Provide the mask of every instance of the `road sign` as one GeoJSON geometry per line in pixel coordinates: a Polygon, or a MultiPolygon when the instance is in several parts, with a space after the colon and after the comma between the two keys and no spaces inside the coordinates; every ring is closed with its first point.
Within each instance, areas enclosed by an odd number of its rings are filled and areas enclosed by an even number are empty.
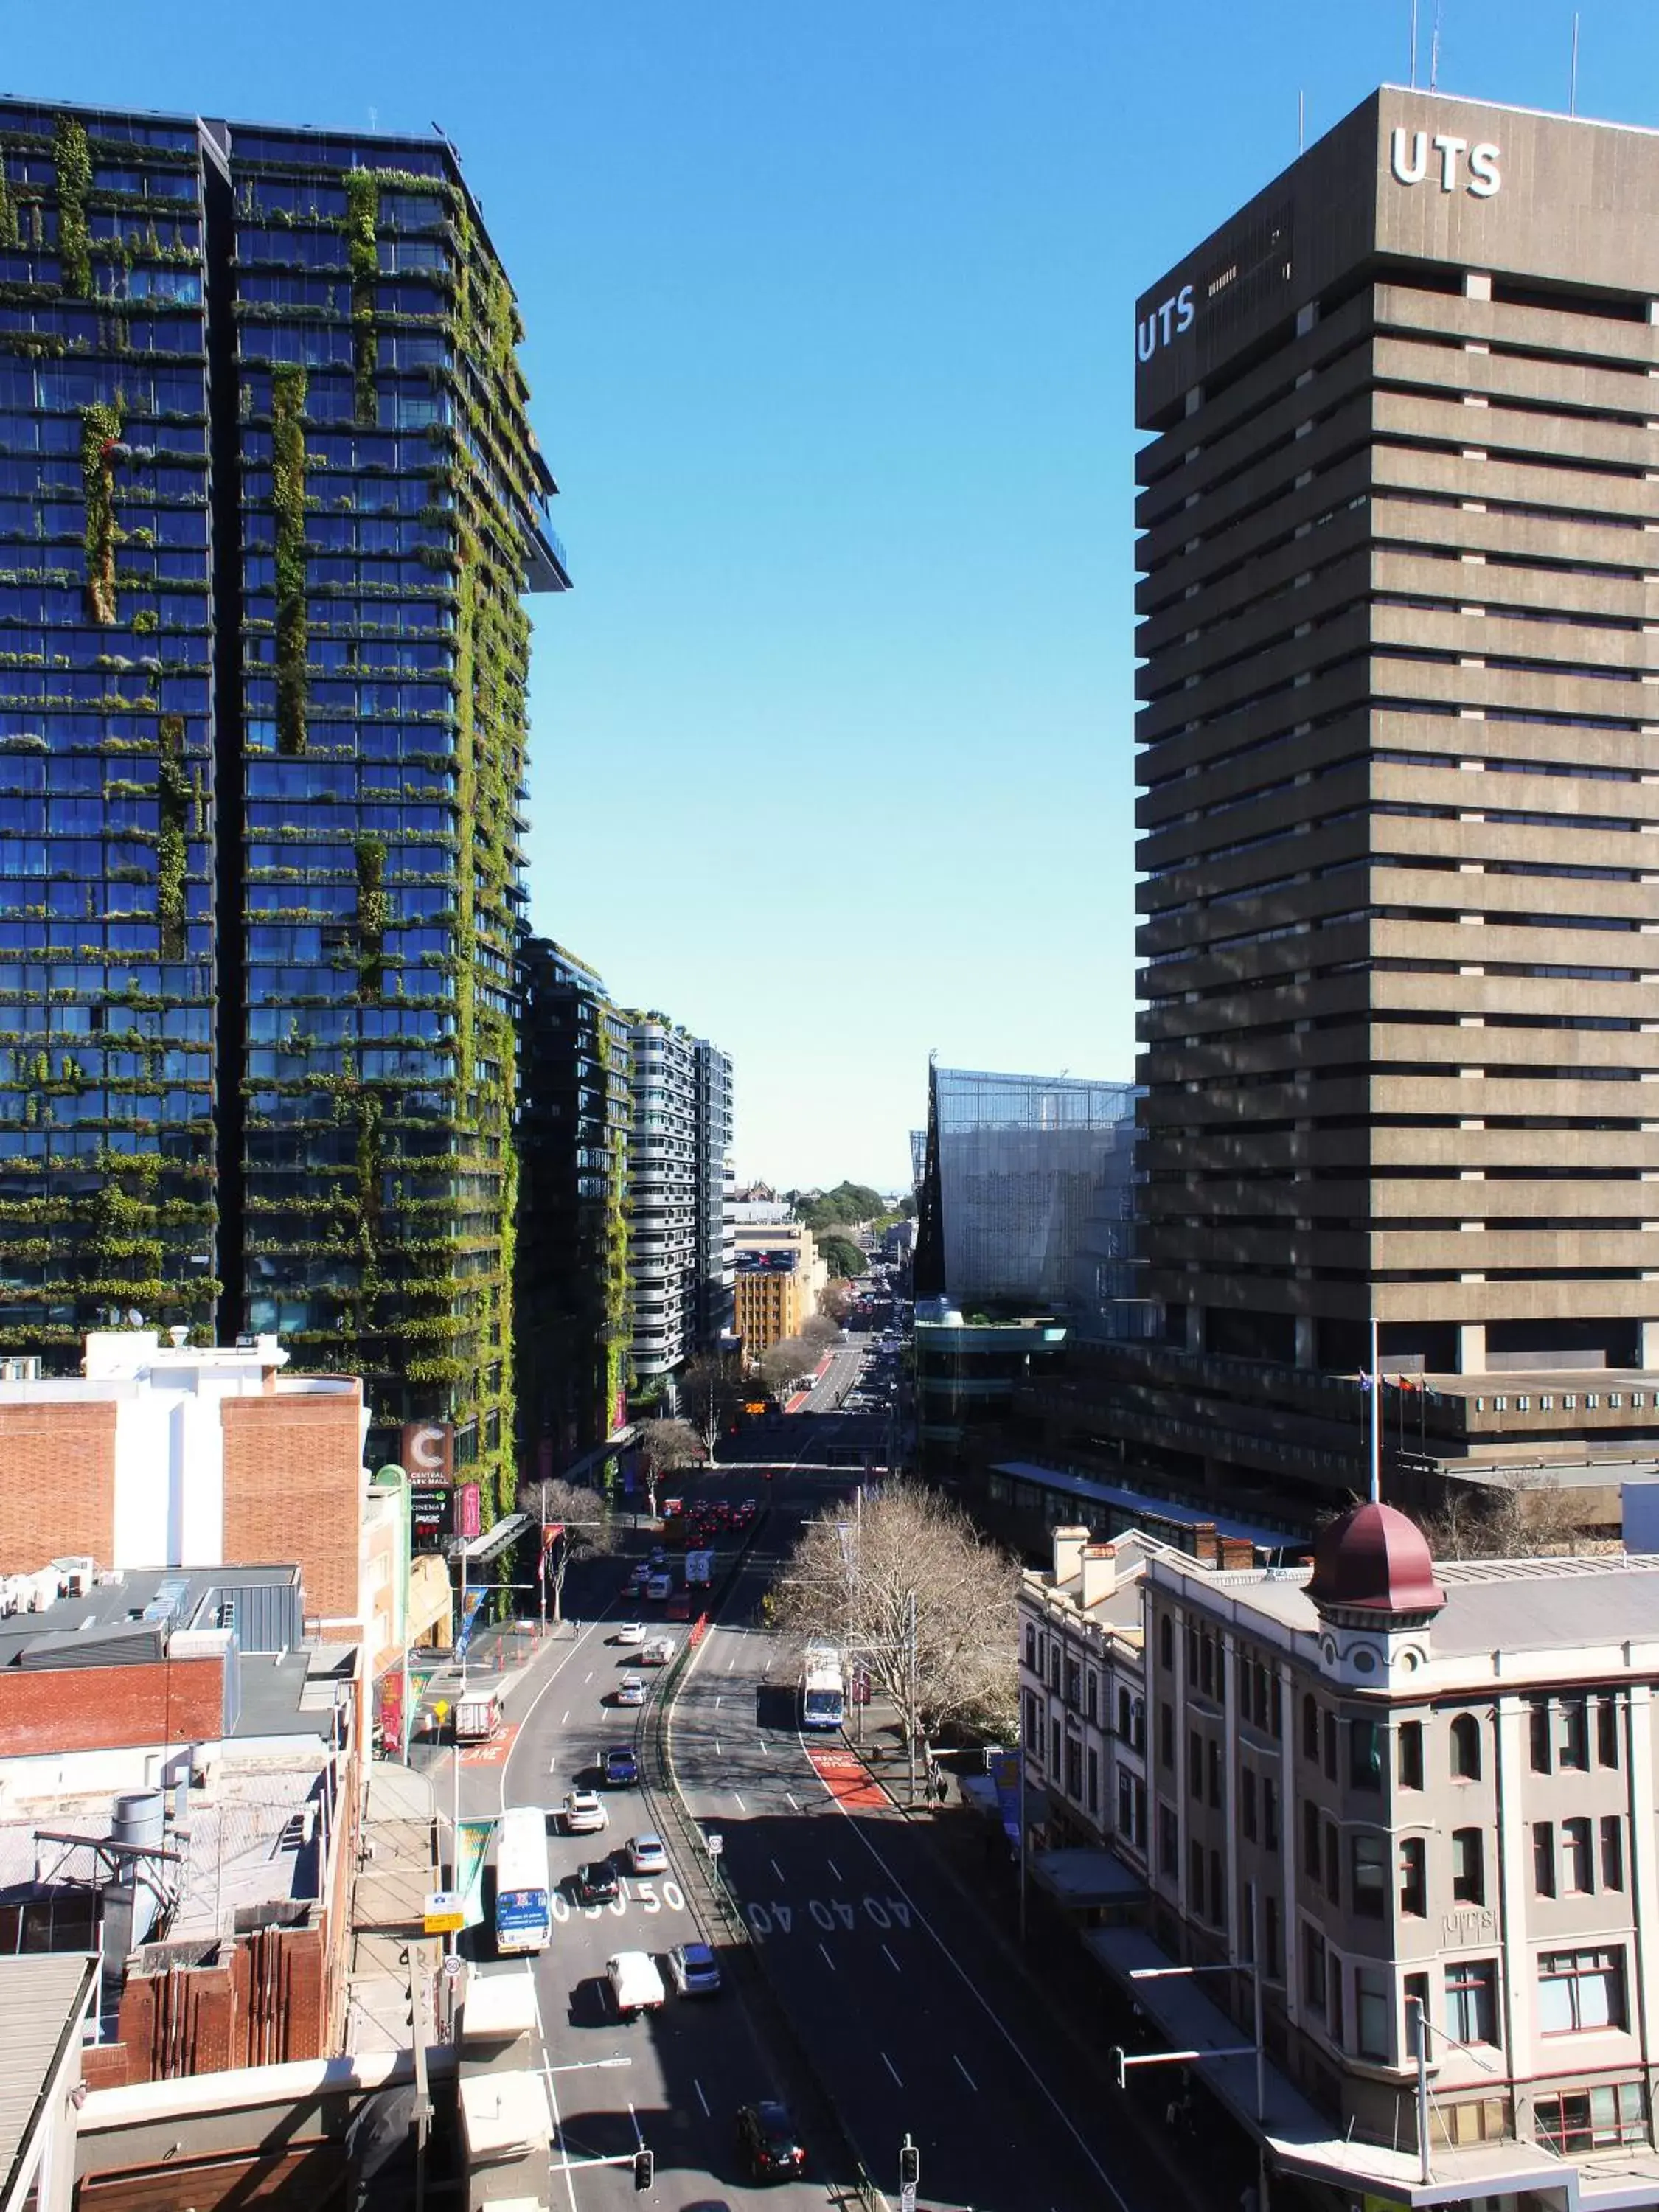
{"type": "Polygon", "coordinates": [[[466,1921],[465,1901],[458,1892],[435,1891],[426,1895],[423,1903],[423,1930],[428,1936],[458,1933],[465,1927],[466,1921]]]}
{"type": "Polygon", "coordinates": [[[723,1850],[723,1836],[720,1832],[709,1832],[706,1837],[706,1847],[710,1858],[717,1858],[721,1856],[723,1850]]]}
{"type": "Polygon", "coordinates": [[[916,2212],[917,2197],[917,2184],[907,2182],[902,2188],[900,2194],[901,2212],[916,2212]]]}

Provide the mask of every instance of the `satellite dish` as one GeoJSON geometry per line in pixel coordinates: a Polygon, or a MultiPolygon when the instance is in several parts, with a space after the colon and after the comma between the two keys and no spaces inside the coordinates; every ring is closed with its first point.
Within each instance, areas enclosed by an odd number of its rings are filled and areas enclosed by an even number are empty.
{"type": "Polygon", "coordinates": [[[137,1309],[130,1309],[126,1318],[130,1326],[136,1328],[142,1326],[143,1318],[142,1312],[137,1309]]]}

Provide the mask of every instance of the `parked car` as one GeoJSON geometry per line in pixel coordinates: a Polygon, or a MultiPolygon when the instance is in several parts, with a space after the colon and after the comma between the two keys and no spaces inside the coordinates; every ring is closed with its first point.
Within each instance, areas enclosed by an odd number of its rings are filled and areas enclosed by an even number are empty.
{"type": "Polygon", "coordinates": [[[613,1692],[615,1704],[621,1706],[642,1706],[646,1701],[646,1689],[642,1679],[637,1674],[629,1674],[623,1676],[613,1692]]]}
{"type": "Polygon", "coordinates": [[[645,1640],[645,1626],[641,1621],[630,1621],[619,1624],[613,1635],[612,1643],[619,1646],[630,1646],[642,1644],[645,1640]]]}
{"type": "Polygon", "coordinates": [[[602,1798],[593,1791],[572,1791],[564,1797],[562,1810],[562,1824],[567,1832],[573,1834],[601,1832],[608,1826],[608,1810],[602,1798]]]}
{"type": "Polygon", "coordinates": [[[615,1869],[608,1859],[585,1863],[577,1870],[574,1884],[578,1900],[584,1905],[604,1905],[614,1900],[620,1895],[620,1881],[615,1869]]]}
{"type": "Polygon", "coordinates": [[[631,1787],[637,1784],[639,1778],[638,1762],[634,1750],[629,1746],[615,1746],[607,1749],[604,1754],[603,1771],[605,1782],[608,1787],[631,1787]]]}
{"type": "Polygon", "coordinates": [[[787,2107],[777,2100],[768,2100],[740,2107],[736,2119],[738,2148],[754,2180],[786,2180],[800,2173],[805,2168],[805,2154],[787,2107]]]}
{"type": "Polygon", "coordinates": [[[710,1946],[699,1942],[673,1946],[668,1955],[669,1972],[678,1993],[683,1996],[717,1994],[721,1986],[720,1969],[710,1946]]]}
{"type": "Polygon", "coordinates": [[[649,1954],[642,1951],[629,1951],[617,1954],[607,1961],[605,1972],[617,2012],[622,2020],[632,2020],[641,2010],[659,2008],[665,2002],[666,1991],[659,1972],[649,1954]]]}
{"type": "Polygon", "coordinates": [[[655,1834],[647,1832],[633,1837],[627,1846],[629,1869],[634,1875],[640,1876],[663,1875],[668,1871],[667,1856],[660,1840],[655,1834]]]}

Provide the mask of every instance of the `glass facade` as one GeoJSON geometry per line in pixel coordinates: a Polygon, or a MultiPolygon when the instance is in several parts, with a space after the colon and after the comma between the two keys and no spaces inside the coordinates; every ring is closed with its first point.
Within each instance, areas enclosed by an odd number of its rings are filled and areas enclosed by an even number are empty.
{"type": "Polygon", "coordinates": [[[82,1323],[110,1303],[210,1333],[277,1330],[301,1365],[362,1373],[386,1454],[404,1419],[452,1419],[457,1458],[494,1508],[511,1492],[517,982],[529,630],[521,593],[568,585],[546,505],[554,486],[529,427],[512,292],[444,143],[0,110],[9,270],[3,462],[17,488],[0,599],[18,685],[0,739],[26,826],[0,839],[19,967],[0,970],[0,996],[19,1013],[2,1132],[8,1340],[68,1353],[82,1323]]]}

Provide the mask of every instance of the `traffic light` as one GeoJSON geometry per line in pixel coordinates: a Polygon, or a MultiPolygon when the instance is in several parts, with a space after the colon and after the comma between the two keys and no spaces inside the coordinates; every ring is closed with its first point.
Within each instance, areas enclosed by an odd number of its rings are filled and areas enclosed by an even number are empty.
{"type": "Polygon", "coordinates": [[[647,2191],[653,2186],[654,2169],[654,2154],[648,2148],[641,2148],[635,2154],[633,2163],[634,2186],[636,2193],[647,2191]]]}
{"type": "Polygon", "coordinates": [[[1116,2087],[1121,2090],[1127,2088],[1127,2077],[1125,2051],[1121,2046],[1113,2046],[1110,2051],[1114,2076],[1116,2087]]]}
{"type": "Polygon", "coordinates": [[[899,2165],[899,2178],[901,2188],[915,2188],[920,2185],[920,2152],[908,2136],[900,2150],[899,2165]]]}

